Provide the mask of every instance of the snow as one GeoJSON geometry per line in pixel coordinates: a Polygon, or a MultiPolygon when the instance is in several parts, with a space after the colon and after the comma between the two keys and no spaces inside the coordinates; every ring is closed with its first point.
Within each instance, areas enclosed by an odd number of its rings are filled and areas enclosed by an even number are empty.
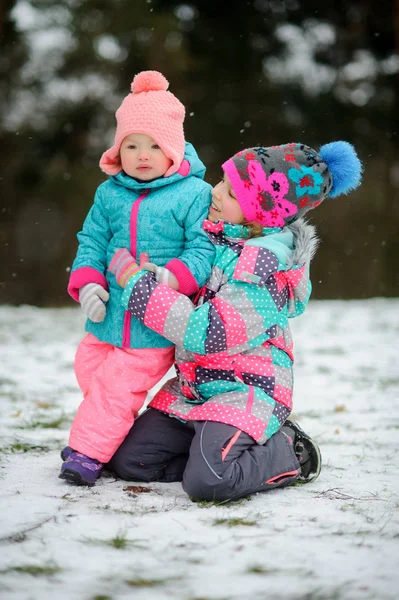
{"type": "Polygon", "coordinates": [[[143,484],[150,492],[124,490],[129,484],[106,474],[94,488],[76,488],[57,478],[60,465],[59,450],[66,444],[69,426],[81,398],[73,372],[73,354],[84,329],[80,309],[41,309],[33,307],[0,307],[0,437],[1,512],[0,517],[0,596],[8,600],[93,599],[145,599],[211,600],[244,599],[258,600],[397,599],[399,534],[397,441],[399,396],[399,299],[372,299],[361,301],[312,301],[304,315],[293,322],[296,357],[295,415],[302,427],[313,435],[320,445],[325,465],[317,482],[264,493],[231,504],[192,503],[178,484],[143,484]]]}

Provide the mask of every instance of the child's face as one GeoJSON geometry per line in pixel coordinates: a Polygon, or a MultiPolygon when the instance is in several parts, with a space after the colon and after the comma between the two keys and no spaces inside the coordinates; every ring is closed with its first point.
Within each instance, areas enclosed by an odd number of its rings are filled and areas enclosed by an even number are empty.
{"type": "Polygon", "coordinates": [[[132,133],[123,140],[120,149],[120,158],[122,167],[126,174],[136,179],[144,181],[150,181],[157,178],[162,177],[172,164],[172,160],[167,157],[156,142],[152,138],[145,134],[139,133],[132,133]]]}
{"type": "Polygon", "coordinates": [[[208,215],[208,219],[213,222],[217,220],[223,220],[228,221],[231,223],[240,224],[244,222],[245,218],[237,199],[235,196],[228,176],[224,174],[223,179],[212,189],[212,201],[208,215]]]}

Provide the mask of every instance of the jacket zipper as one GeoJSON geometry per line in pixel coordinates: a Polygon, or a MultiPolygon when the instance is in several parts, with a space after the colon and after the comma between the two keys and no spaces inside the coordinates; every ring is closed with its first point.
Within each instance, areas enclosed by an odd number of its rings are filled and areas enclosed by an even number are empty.
{"type": "MultiPolygon", "coordinates": [[[[130,217],[130,252],[135,259],[140,260],[137,256],[137,221],[139,208],[141,203],[149,194],[150,190],[146,189],[133,204],[130,217]]],[[[122,348],[130,347],[130,341],[131,320],[132,316],[129,311],[125,311],[122,336],[122,348]]]]}

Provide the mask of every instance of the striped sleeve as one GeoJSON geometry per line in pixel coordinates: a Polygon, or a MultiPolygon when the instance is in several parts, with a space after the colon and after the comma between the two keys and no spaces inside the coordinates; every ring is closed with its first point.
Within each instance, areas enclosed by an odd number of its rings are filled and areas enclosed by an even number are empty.
{"type": "Polygon", "coordinates": [[[162,284],[157,284],[153,273],[147,272],[134,275],[125,290],[122,301],[126,309],[151,329],[162,335],[177,345],[189,351],[202,355],[226,352],[233,354],[262,343],[269,338],[269,330],[279,322],[279,310],[267,286],[259,286],[242,282],[235,282],[225,285],[213,299],[199,307],[195,307],[189,298],[162,284]]]}

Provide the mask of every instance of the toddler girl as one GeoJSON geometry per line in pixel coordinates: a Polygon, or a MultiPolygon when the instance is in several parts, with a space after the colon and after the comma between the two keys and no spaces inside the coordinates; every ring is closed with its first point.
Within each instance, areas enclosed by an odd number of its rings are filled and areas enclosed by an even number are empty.
{"type": "Polygon", "coordinates": [[[361,177],[361,164],[352,146],[346,142],[335,142],[321,147],[319,153],[304,144],[292,143],[279,146],[251,148],[238,153],[223,164],[224,178],[212,191],[213,199],[204,228],[217,251],[211,275],[195,305],[187,297],[157,282],[152,271],[158,268],[148,264],[149,270],[139,269],[126,250],[117,252],[110,266],[119,283],[126,286],[122,299],[124,307],[144,324],[176,343],[176,378],[167,382],[140,417],[112,459],[111,466],[123,479],[149,481],[182,481],[184,490],[192,497],[208,500],[224,501],[298,481],[308,482],[320,475],[321,459],[317,444],[293,422],[287,420],[292,408],[293,346],[288,320],[303,313],[310,295],[309,264],[317,245],[314,228],[303,219],[303,215],[327,198],[332,198],[358,187],[361,177]]]}
{"type": "Polygon", "coordinates": [[[121,305],[121,289],[107,268],[116,248],[127,247],[134,256],[147,252],[151,260],[164,267],[167,281],[183,295],[195,294],[210,274],[215,249],[201,227],[208,212],[211,199],[210,186],[203,181],[205,169],[191,144],[185,143],[183,125],[185,110],[179,100],[167,90],[168,83],[161,73],[147,70],[134,77],[130,93],[123,101],[116,114],[117,125],[114,145],[101,157],[100,168],[111,177],[97,189],[93,205],[78,236],[79,246],[67,290],[79,302],[88,319],[86,325],[87,334],[79,346],[75,361],[75,372],[84,398],[73,422],[68,445],[62,453],[63,462],[60,477],[76,484],[92,485],[99,476],[103,464],[109,460],[130,429],[149,391],[163,376],[173,364],[174,349],[172,343],[147,327],[121,305]]]}

